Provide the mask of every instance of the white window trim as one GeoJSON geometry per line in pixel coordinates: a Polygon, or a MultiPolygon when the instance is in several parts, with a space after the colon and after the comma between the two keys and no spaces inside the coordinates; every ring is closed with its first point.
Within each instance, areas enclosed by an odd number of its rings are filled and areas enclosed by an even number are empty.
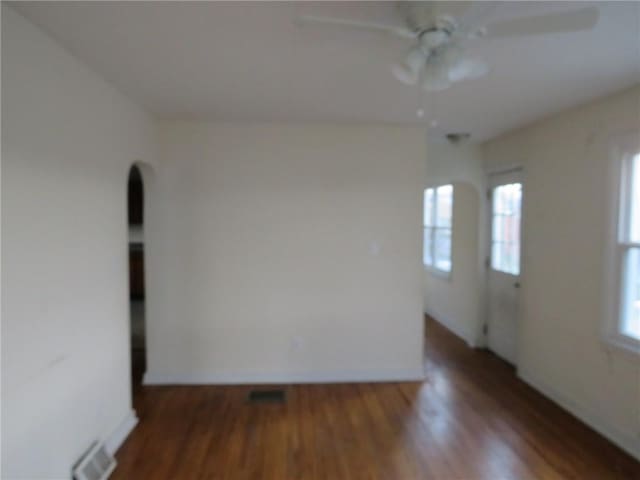
{"type": "MultiPolygon", "coordinates": [[[[427,190],[432,189],[434,192],[434,205],[432,219],[433,225],[429,227],[423,224],[423,233],[426,228],[432,228],[432,236],[431,240],[433,265],[429,265],[423,262],[423,266],[425,270],[434,276],[446,280],[450,281],[452,277],[453,265],[453,213],[455,193],[455,188],[452,182],[451,182],[427,186],[423,191],[423,206],[424,204],[424,196],[427,190]],[[435,232],[437,228],[443,229],[448,227],[439,227],[435,226],[435,221],[437,209],[437,189],[444,186],[451,186],[452,190],[451,197],[451,226],[448,228],[451,232],[450,260],[451,266],[450,271],[440,269],[435,266],[435,232]]],[[[424,250],[423,252],[423,260],[424,258],[424,250]]]]}
{"type": "Polygon", "coordinates": [[[623,257],[629,247],[640,247],[640,243],[631,243],[620,240],[626,237],[623,230],[629,227],[621,219],[626,217],[626,203],[629,193],[631,178],[626,172],[633,157],[640,152],[640,142],[637,131],[614,139],[611,143],[610,152],[610,165],[608,183],[609,208],[605,210],[608,220],[607,227],[604,285],[603,291],[605,295],[604,302],[602,339],[606,344],[632,356],[636,360],[640,361],[640,340],[621,333],[621,312],[623,291],[623,257]]]}

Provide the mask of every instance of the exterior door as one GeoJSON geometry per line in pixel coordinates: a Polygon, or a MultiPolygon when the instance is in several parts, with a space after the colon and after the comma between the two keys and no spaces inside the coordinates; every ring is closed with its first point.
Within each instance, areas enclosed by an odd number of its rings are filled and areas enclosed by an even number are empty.
{"type": "Polygon", "coordinates": [[[488,272],[488,307],[487,340],[489,349],[510,363],[516,364],[520,277],[521,230],[522,182],[522,172],[518,170],[507,173],[491,175],[489,179],[491,211],[489,267],[488,272]]]}

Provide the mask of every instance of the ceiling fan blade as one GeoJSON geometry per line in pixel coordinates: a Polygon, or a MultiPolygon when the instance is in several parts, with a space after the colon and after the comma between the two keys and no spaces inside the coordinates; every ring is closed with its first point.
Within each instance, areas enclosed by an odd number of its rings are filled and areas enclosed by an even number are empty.
{"type": "MultiPolygon", "coordinates": [[[[463,30],[469,30],[481,24],[487,16],[493,13],[502,2],[496,1],[473,1],[469,7],[456,17],[459,25],[463,30]]],[[[450,2],[454,4],[459,2],[450,2]]]]}
{"type": "Polygon", "coordinates": [[[486,26],[486,38],[496,38],[533,35],[557,33],[574,32],[592,29],[597,23],[599,16],[599,12],[597,7],[588,7],[583,9],[537,16],[519,18],[493,23],[486,26]]]}
{"type": "Polygon", "coordinates": [[[478,59],[467,58],[462,60],[455,66],[448,71],[449,78],[452,82],[456,82],[464,80],[478,78],[487,74],[489,70],[488,66],[485,62],[478,59]]]}
{"type": "Polygon", "coordinates": [[[331,25],[343,27],[357,28],[367,30],[377,31],[394,35],[398,37],[410,39],[415,39],[418,37],[417,33],[402,27],[365,21],[347,19],[312,15],[301,15],[296,18],[298,23],[305,24],[314,24],[331,25]]]}

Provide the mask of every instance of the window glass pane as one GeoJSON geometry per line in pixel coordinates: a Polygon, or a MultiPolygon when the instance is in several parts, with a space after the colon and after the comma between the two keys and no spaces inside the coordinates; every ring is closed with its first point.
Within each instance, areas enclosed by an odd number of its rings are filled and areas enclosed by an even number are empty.
{"type": "Polygon", "coordinates": [[[638,154],[633,157],[631,164],[631,191],[629,197],[630,204],[629,211],[629,240],[632,242],[640,242],[640,154],[638,154]]]}
{"type": "Polygon", "coordinates": [[[453,189],[452,185],[446,185],[437,188],[437,199],[436,206],[437,210],[436,219],[436,226],[441,227],[451,227],[452,208],[453,198],[453,189]]]}
{"type": "Polygon", "coordinates": [[[491,262],[491,268],[499,271],[503,270],[502,263],[502,243],[492,243],[491,262]]]}
{"type": "Polygon", "coordinates": [[[424,214],[423,226],[431,226],[433,225],[432,221],[433,217],[434,199],[434,189],[430,188],[425,190],[424,195],[424,209],[423,216],[424,214]]]}
{"type": "Polygon", "coordinates": [[[432,239],[432,228],[426,227],[424,229],[423,243],[424,247],[423,256],[423,263],[426,265],[433,265],[432,250],[433,252],[432,239]]]}
{"type": "Polygon", "coordinates": [[[520,242],[520,215],[512,215],[506,218],[507,224],[505,228],[507,234],[505,240],[519,246],[520,242]]]}
{"type": "Polygon", "coordinates": [[[625,273],[623,293],[623,315],[621,329],[623,334],[640,340],[640,249],[636,248],[632,248],[627,251],[625,259],[625,273]]]}
{"type": "Polygon", "coordinates": [[[453,185],[445,185],[439,187],[426,189],[424,193],[424,234],[423,243],[424,247],[423,256],[423,262],[424,264],[446,272],[451,271],[451,225],[452,221],[453,185]]]}
{"type": "Polygon", "coordinates": [[[501,216],[497,216],[495,214],[492,218],[492,237],[491,235],[492,241],[502,241],[503,235],[502,236],[503,226],[501,220],[501,216]]]}
{"type": "Polygon", "coordinates": [[[515,275],[519,275],[520,263],[520,216],[522,191],[520,183],[497,186],[493,191],[492,214],[492,240],[491,267],[495,270],[515,275]]]}
{"type": "Polygon", "coordinates": [[[515,183],[513,184],[508,184],[499,186],[494,189],[493,196],[493,214],[499,214],[510,215],[519,214],[520,210],[521,196],[521,183],[515,183]]]}
{"type": "Polygon", "coordinates": [[[438,228],[435,230],[434,249],[434,265],[437,269],[448,272],[451,271],[451,229],[445,228],[438,228]]]}
{"type": "Polygon", "coordinates": [[[506,212],[506,206],[504,205],[505,197],[504,198],[502,187],[496,187],[493,192],[493,215],[504,215],[506,212]]]}
{"type": "Polygon", "coordinates": [[[503,215],[497,215],[493,217],[492,235],[493,235],[492,239],[497,242],[501,242],[505,241],[505,229],[506,217],[503,215]]]}

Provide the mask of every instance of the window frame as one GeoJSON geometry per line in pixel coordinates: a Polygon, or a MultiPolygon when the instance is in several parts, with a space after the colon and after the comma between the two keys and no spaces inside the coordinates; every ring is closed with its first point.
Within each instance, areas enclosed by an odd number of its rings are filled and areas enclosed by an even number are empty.
{"type": "Polygon", "coordinates": [[[423,208],[424,208],[427,191],[432,189],[432,206],[430,214],[431,220],[431,225],[427,225],[425,221],[426,212],[423,211],[423,242],[427,228],[431,230],[430,239],[430,251],[432,262],[431,264],[425,263],[426,244],[423,243],[423,268],[436,276],[446,279],[450,279],[453,271],[453,219],[454,197],[454,183],[443,183],[425,188],[423,192],[423,208]],[[435,263],[435,255],[436,249],[435,245],[436,233],[439,230],[449,230],[449,261],[450,267],[448,271],[437,267],[435,263]],[[450,226],[440,226],[437,224],[438,214],[438,189],[444,187],[451,187],[451,197],[450,226]]]}
{"type": "Polygon", "coordinates": [[[609,222],[604,280],[607,282],[604,289],[606,295],[605,302],[603,338],[608,345],[615,347],[640,359],[640,338],[636,338],[623,332],[623,312],[625,308],[625,290],[626,262],[625,257],[628,251],[634,248],[640,249],[640,242],[632,242],[629,238],[632,185],[633,180],[631,176],[634,158],[640,155],[640,141],[636,132],[632,134],[621,137],[612,142],[611,151],[611,164],[609,184],[611,204],[607,212],[609,216],[609,222]]]}

